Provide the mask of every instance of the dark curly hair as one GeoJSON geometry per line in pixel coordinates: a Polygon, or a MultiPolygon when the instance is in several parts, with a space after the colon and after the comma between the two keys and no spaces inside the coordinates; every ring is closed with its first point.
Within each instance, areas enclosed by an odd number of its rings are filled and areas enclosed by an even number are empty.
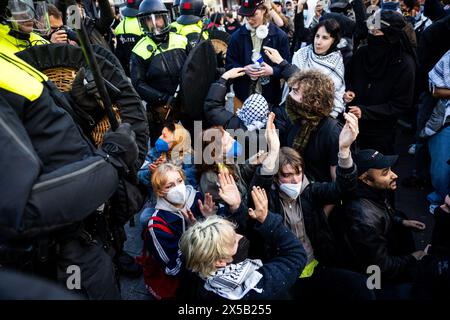
{"type": "Polygon", "coordinates": [[[335,88],[332,79],[318,70],[310,69],[311,70],[297,72],[287,81],[290,88],[297,86],[301,88],[302,94],[302,100],[301,104],[304,111],[310,110],[315,113],[318,113],[327,116],[332,110],[334,103],[335,88]]]}

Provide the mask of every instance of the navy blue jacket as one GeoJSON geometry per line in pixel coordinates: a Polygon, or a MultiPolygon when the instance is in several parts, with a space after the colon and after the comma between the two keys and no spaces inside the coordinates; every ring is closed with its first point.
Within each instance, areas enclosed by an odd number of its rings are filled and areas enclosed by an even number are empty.
{"type": "MultiPolygon", "coordinates": [[[[238,31],[234,32],[228,45],[226,60],[226,69],[228,70],[237,67],[244,67],[254,62],[251,59],[253,47],[251,39],[250,32],[246,28],[244,24],[238,31]]],[[[277,65],[272,63],[269,58],[265,55],[264,51],[261,47],[261,53],[265,62],[272,66],[274,72],[270,79],[270,83],[262,87],[262,94],[269,103],[274,104],[278,104],[281,99],[280,79],[282,78],[281,73],[281,68],[277,65]]],[[[291,63],[291,58],[289,50],[289,46],[288,37],[286,33],[271,23],[269,23],[269,35],[263,41],[262,46],[268,46],[277,49],[285,60],[291,63]]],[[[250,94],[251,79],[246,75],[233,80],[235,96],[243,102],[250,94]]]]}

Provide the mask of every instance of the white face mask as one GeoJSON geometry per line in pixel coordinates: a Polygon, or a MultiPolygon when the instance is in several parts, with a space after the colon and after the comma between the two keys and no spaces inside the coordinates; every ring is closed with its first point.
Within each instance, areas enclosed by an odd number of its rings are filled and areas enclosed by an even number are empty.
{"type": "Polygon", "coordinates": [[[184,183],[182,183],[170,189],[166,196],[167,200],[175,204],[184,204],[186,200],[186,187],[184,183]]]}
{"type": "Polygon", "coordinates": [[[288,197],[292,199],[296,199],[299,195],[301,190],[302,183],[301,182],[298,184],[294,184],[286,183],[280,184],[280,190],[285,193],[288,197]]]}

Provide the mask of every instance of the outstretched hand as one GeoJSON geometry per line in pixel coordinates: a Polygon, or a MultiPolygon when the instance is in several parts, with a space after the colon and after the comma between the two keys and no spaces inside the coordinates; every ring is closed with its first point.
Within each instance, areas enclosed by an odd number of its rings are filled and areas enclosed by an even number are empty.
{"type": "Polygon", "coordinates": [[[264,189],[262,189],[259,187],[254,186],[252,191],[251,192],[252,198],[255,205],[255,209],[249,208],[249,216],[254,219],[255,219],[261,223],[265,223],[264,222],[268,214],[268,200],[267,195],[264,189]]]}
{"type": "Polygon", "coordinates": [[[224,173],[219,173],[218,177],[219,179],[219,195],[224,202],[228,204],[232,212],[236,211],[239,207],[241,203],[241,196],[234,179],[232,175],[224,173]]]}
{"type": "Polygon", "coordinates": [[[226,80],[231,79],[233,79],[245,75],[245,68],[240,67],[236,67],[229,70],[224,73],[223,73],[221,77],[226,80]]]}
{"type": "Polygon", "coordinates": [[[209,216],[213,215],[216,213],[216,209],[215,202],[214,202],[210,193],[206,193],[205,195],[204,204],[199,198],[198,203],[198,204],[200,211],[205,218],[209,216]]]}
{"type": "Polygon", "coordinates": [[[358,123],[358,119],[354,114],[348,113],[343,113],[344,117],[346,121],[346,122],[340,134],[339,139],[339,151],[342,152],[348,152],[351,145],[356,139],[359,133],[358,123]]]}
{"type": "Polygon", "coordinates": [[[196,223],[197,221],[192,212],[190,212],[192,211],[188,209],[185,211],[181,211],[181,212],[184,217],[186,222],[190,225],[192,225],[196,223]]]}
{"type": "Polygon", "coordinates": [[[269,152],[274,151],[274,152],[278,152],[280,147],[280,143],[279,138],[277,134],[276,129],[274,122],[275,118],[275,114],[272,112],[270,112],[267,121],[266,127],[266,131],[265,133],[268,144],[269,150],[269,152]]]}
{"type": "Polygon", "coordinates": [[[280,54],[278,50],[267,46],[263,46],[264,52],[269,59],[274,63],[276,64],[280,64],[284,59],[283,58],[280,54]]]}

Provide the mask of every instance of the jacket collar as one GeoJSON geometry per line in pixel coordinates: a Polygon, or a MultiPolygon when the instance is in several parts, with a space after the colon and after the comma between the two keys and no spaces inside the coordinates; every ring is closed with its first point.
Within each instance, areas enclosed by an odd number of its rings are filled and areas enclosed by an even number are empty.
{"type": "Polygon", "coordinates": [[[389,202],[387,195],[387,191],[385,190],[379,190],[371,187],[365,183],[361,181],[358,180],[358,188],[357,186],[356,194],[357,198],[363,198],[371,200],[380,204],[384,206],[388,204],[388,205],[392,207],[392,206],[389,202]]]}

